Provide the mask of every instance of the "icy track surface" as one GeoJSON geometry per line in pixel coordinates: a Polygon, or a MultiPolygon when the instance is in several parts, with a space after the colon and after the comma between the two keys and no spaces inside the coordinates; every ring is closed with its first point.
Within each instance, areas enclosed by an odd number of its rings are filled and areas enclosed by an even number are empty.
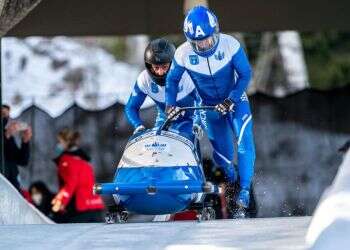
{"type": "Polygon", "coordinates": [[[95,249],[132,250],[136,249],[149,250],[156,250],[160,249],[169,250],[223,250],[232,249],[236,250],[245,249],[274,249],[278,250],[289,249],[293,250],[306,249],[304,241],[306,231],[310,221],[310,217],[292,217],[288,218],[257,219],[243,220],[221,220],[199,223],[194,221],[188,222],[133,223],[108,225],[104,224],[28,225],[0,225],[0,249],[9,249],[14,250],[21,249],[43,249],[50,250],[54,249],[77,250],[95,249]]]}

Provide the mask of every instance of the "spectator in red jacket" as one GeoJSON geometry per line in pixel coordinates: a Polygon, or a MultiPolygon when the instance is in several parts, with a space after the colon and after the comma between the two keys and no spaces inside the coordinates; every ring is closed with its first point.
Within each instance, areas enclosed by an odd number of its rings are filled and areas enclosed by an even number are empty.
{"type": "Polygon", "coordinates": [[[69,129],[64,129],[57,134],[58,142],[55,151],[57,157],[53,160],[57,163],[60,188],[58,193],[51,202],[53,212],[60,213],[65,216],[62,222],[78,223],[83,222],[98,222],[102,221],[102,213],[104,209],[104,205],[101,197],[92,193],[93,187],[95,180],[92,166],[89,163],[86,158],[86,154],[80,149],[79,150],[78,141],[80,136],[78,132],[73,131],[69,129]]]}

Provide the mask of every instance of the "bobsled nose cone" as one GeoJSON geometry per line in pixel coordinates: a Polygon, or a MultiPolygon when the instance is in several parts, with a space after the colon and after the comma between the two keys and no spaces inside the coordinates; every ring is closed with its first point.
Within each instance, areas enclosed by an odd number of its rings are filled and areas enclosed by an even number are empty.
{"type": "Polygon", "coordinates": [[[93,194],[101,194],[102,190],[102,185],[100,184],[94,184],[93,189],[93,194]]]}

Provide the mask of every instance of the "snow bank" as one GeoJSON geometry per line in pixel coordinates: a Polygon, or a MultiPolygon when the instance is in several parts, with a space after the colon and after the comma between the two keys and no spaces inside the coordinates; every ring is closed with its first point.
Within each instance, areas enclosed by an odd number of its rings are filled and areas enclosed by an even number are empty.
{"type": "Polygon", "coordinates": [[[350,241],[350,165],[350,149],[345,156],[343,161],[339,169],[336,177],[331,187],[328,188],[323,195],[319,204],[315,212],[306,237],[306,240],[311,249],[317,250],[326,249],[333,249],[342,250],[349,249],[350,241]]]}
{"type": "MultiPolygon", "coordinates": [[[[141,70],[139,67],[115,60],[113,56],[98,46],[88,45],[72,38],[62,37],[55,37],[51,39],[40,37],[30,37],[25,39],[11,38],[2,38],[2,62],[3,102],[12,105],[11,115],[16,118],[25,109],[34,104],[46,112],[52,117],[56,117],[60,115],[75,103],[82,108],[89,110],[102,110],[117,102],[125,104],[130,94],[137,77],[141,70]]],[[[152,105],[151,100],[146,100],[145,107],[152,105]]]]}

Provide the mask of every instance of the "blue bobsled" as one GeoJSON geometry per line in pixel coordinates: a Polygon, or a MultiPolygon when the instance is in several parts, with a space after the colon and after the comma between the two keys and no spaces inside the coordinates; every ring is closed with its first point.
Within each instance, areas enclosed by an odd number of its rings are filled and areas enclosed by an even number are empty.
{"type": "MultiPolygon", "coordinates": [[[[195,144],[179,133],[174,133],[165,129],[171,120],[167,120],[162,128],[155,130],[149,130],[143,133],[134,135],[127,144],[122,157],[119,163],[112,183],[95,184],[94,193],[113,195],[115,201],[129,212],[152,215],[171,214],[183,211],[190,209],[193,204],[203,202],[203,197],[207,193],[217,193],[219,188],[206,181],[201,162],[199,158],[195,144]]],[[[189,108],[183,108],[179,111],[189,108]]]]}

